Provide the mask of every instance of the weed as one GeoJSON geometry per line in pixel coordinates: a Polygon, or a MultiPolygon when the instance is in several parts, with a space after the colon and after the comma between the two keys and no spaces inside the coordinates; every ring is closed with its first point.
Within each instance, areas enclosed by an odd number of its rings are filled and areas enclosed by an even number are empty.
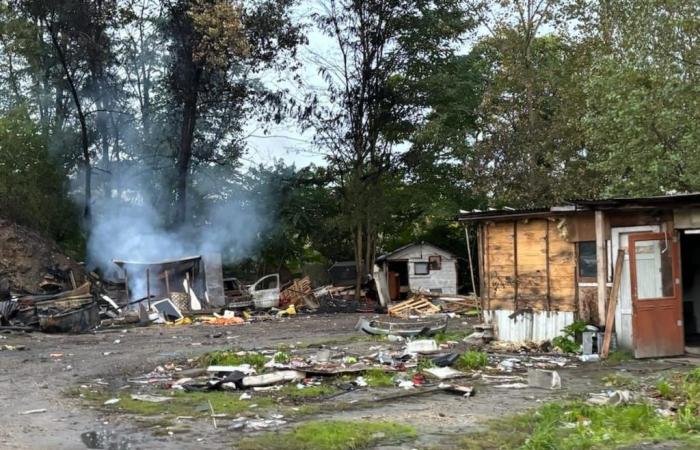
{"type": "Polygon", "coordinates": [[[287,352],[279,351],[274,355],[274,362],[280,364],[285,364],[289,363],[290,359],[290,355],[287,352]]]}
{"type": "Polygon", "coordinates": [[[488,357],[485,352],[477,351],[468,351],[460,355],[455,364],[458,369],[465,370],[475,370],[484,367],[488,364],[488,357]]]}
{"type": "Polygon", "coordinates": [[[197,362],[200,367],[205,367],[211,365],[237,365],[248,364],[255,368],[257,371],[261,371],[267,361],[266,357],[260,353],[250,352],[243,354],[236,354],[236,351],[215,351],[204,354],[198,358],[197,362]]]}
{"type": "Polygon", "coordinates": [[[664,379],[665,380],[659,380],[656,384],[656,388],[660,396],[665,399],[670,400],[673,396],[673,389],[671,385],[668,381],[664,379]]]}
{"type": "Polygon", "coordinates": [[[452,331],[448,332],[442,331],[433,336],[433,339],[438,343],[444,343],[450,341],[460,341],[464,339],[470,333],[457,331],[452,331]]]}
{"type": "Polygon", "coordinates": [[[580,345],[577,341],[577,339],[586,328],[586,321],[578,320],[565,327],[561,330],[563,334],[552,339],[552,345],[560,349],[566,353],[577,353],[580,349],[580,345]]]}
{"type": "Polygon", "coordinates": [[[268,433],[255,437],[244,439],[237,443],[237,448],[244,450],[304,450],[308,449],[321,450],[352,450],[372,447],[384,442],[401,440],[416,437],[416,430],[409,426],[387,422],[351,421],[315,421],[304,423],[291,432],[281,433],[268,433]]]}
{"type": "Polygon", "coordinates": [[[423,358],[425,359],[420,359],[417,365],[416,369],[419,373],[420,372],[426,369],[436,367],[431,359],[427,359],[423,358]]]}
{"type": "Polygon", "coordinates": [[[369,387],[393,387],[394,385],[393,376],[389,373],[385,372],[380,369],[371,369],[364,372],[364,377],[369,387]]]}
{"type": "Polygon", "coordinates": [[[631,360],[634,358],[633,354],[630,352],[617,350],[609,353],[607,360],[608,363],[612,363],[614,364],[623,362],[631,360]]]}

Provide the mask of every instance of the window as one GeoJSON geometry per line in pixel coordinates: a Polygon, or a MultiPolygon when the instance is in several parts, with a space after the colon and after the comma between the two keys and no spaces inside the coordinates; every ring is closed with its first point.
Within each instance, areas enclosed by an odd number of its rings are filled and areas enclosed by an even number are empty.
{"type": "Polygon", "coordinates": [[[430,271],[430,267],[428,262],[414,262],[414,274],[417,275],[428,275],[430,271]]]}
{"type": "Polygon", "coordinates": [[[436,270],[441,270],[441,256],[437,255],[439,256],[429,256],[429,268],[431,271],[436,270]]]}
{"type": "Polygon", "coordinates": [[[597,274],[596,247],[595,241],[578,242],[578,269],[580,278],[596,278],[597,274]]]}

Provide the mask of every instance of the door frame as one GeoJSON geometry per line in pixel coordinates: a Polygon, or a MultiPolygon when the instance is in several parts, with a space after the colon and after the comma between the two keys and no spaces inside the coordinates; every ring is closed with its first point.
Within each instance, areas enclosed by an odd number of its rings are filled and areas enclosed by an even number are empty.
{"type": "MultiPolygon", "coordinates": [[[[629,284],[629,306],[623,301],[622,296],[618,298],[615,315],[615,331],[617,335],[617,340],[618,346],[632,350],[634,349],[633,327],[633,315],[631,293],[631,281],[629,284]]],[[[611,244],[612,252],[608,252],[608,260],[609,276],[611,280],[614,272],[615,259],[611,255],[616,255],[620,247],[620,240],[623,235],[628,237],[633,234],[638,233],[661,232],[661,227],[657,224],[651,225],[643,225],[611,228],[611,244]]],[[[626,249],[623,264],[623,270],[626,262],[629,276],[629,253],[626,249]]],[[[612,282],[607,285],[612,286],[612,282]]],[[[623,293],[621,289],[620,295],[623,293]]]]}
{"type": "MultiPolygon", "coordinates": [[[[638,241],[667,241],[667,250],[671,251],[671,272],[673,295],[671,296],[647,299],[642,301],[661,301],[666,300],[675,303],[675,308],[678,317],[676,326],[680,335],[680,343],[681,349],[685,349],[685,339],[683,319],[682,296],[682,286],[680,280],[681,269],[680,264],[680,245],[679,240],[675,231],[664,230],[657,232],[649,232],[633,233],[628,235],[628,251],[630,278],[630,289],[632,308],[632,340],[635,357],[638,357],[637,338],[639,334],[640,328],[638,324],[639,317],[638,308],[637,275],[637,266],[635,244],[638,241]]],[[[657,357],[670,356],[676,356],[674,355],[660,355],[657,357]]]]}

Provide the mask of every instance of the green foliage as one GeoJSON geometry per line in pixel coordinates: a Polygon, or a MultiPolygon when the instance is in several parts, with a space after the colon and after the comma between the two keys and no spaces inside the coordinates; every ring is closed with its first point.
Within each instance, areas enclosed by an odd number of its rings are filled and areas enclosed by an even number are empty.
{"type": "Polygon", "coordinates": [[[669,400],[673,397],[674,390],[670,383],[666,380],[659,380],[656,384],[656,388],[659,394],[659,396],[665,399],[669,400]]]}
{"type": "Polygon", "coordinates": [[[317,385],[305,387],[300,389],[294,384],[287,384],[278,391],[273,392],[275,396],[281,395],[282,397],[294,400],[303,399],[310,399],[324,397],[331,395],[338,391],[335,387],[327,385],[317,385]]]}
{"type": "Polygon", "coordinates": [[[275,353],[273,359],[275,363],[285,364],[289,362],[290,360],[290,356],[287,352],[281,351],[277,351],[279,352],[275,353]]]}
{"type": "Polygon", "coordinates": [[[480,449],[524,449],[537,450],[556,449],[560,450],[599,449],[612,449],[650,440],[670,441],[675,440],[696,443],[700,442],[696,436],[687,433],[687,428],[681,424],[657,414],[653,406],[644,404],[613,406],[591,406],[581,401],[563,404],[548,404],[535,411],[508,419],[495,421],[488,432],[469,435],[461,441],[460,448],[473,450],[480,449]]]}
{"type": "Polygon", "coordinates": [[[381,388],[386,387],[392,387],[395,385],[392,374],[384,371],[380,369],[370,369],[364,373],[364,377],[368,385],[368,386],[381,388]]]}
{"type": "Polygon", "coordinates": [[[242,450],[352,450],[373,447],[384,442],[388,442],[415,437],[416,433],[413,427],[387,422],[353,421],[321,421],[319,422],[307,422],[297,427],[292,432],[276,433],[267,433],[256,437],[243,439],[235,446],[242,450]]]}
{"type": "Polygon", "coordinates": [[[631,360],[635,358],[632,352],[620,350],[616,350],[611,352],[610,352],[606,361],[613,364],[619,363],[631,360]]]}
{"type": "Polygon", "coordinates": [[[486,353],[481,351],[471,351],[471,350],[462,354],[456,361],[455,366],[457,369],[466,370],[476,370],[485,367],[488,363],[488,357],[486,353]]]}
{"type": "Polygon", "coordinates": [[[578,320],[567,326],[561,330],[563,334],[552,339],[552,345],[560,349],[566,353],[577,353],[580,349],[580,344],[576,342],[581,333],[585,330],[587,325],[585,321],[578,320]]]}
{"type": "Polygon", "coordinates": [[[246,352],[240,356],[237,351],[214,351],[203,355],[198,358],[197,362],[200,367],[206,367],[212,365],[237,365],[248,364],[253,367],[258,371],[262,371],[267,360],[265,356],[259,353],[253,352],[246,352]]]}
{"type": "Polygon", "coordinates": [[[0,217],[28,226],[59,241],[71,241],[80,248],[80,237],[76,209],[68,198],[68,176],[61,168],[59,160],[49,154],[48,147],[48,136],[41,131],[36,123],[30,116],[26,108],[18,107],[0,117],[0,217]]]}

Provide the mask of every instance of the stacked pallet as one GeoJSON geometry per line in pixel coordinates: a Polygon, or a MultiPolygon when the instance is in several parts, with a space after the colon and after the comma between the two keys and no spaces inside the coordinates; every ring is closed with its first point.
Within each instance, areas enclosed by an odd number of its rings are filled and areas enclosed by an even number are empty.
{"type": "Polygon", "coordinates": [[[438,313],[441,311],[439,307],[435,306],[429,299],[428,297],[422,295],[418,295],[396,305],[388,308],[388,315],[398,317],[422,316],[426,316],[438,313]]]}

